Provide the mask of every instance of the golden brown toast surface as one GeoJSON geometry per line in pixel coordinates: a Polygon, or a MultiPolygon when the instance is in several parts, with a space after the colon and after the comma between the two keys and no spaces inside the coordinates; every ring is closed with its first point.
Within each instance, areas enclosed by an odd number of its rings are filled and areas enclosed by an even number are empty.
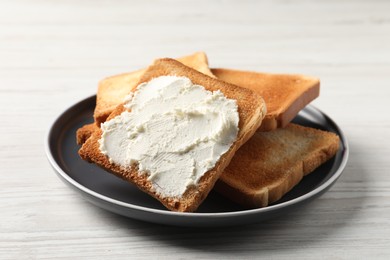
{"type": "MultiPolygon", "coordinates": [[[[156,77],[165,75],[184,76],[188,78],[195,84],[203,86],[210,91],[221,90],[227,98],[234,99],[237,101],[239,116],[239,132],[236,140],[227,152],[223,154],[213,169],[204,174],[196,188],[191,188],[186,191],[182,198],[162,198],[153,191],[151,182],[147,180],[147,176],[139,174],[136,168],[128,169],[124,170],[117,166],[110,163],[107,157],[100,153],[98,141],[101,135],[101,130],[99,129],[93,133],[91,137],[84,143],[79,152],[80,156],[87,161],[93,162],[107,170],[126,180],[136,184],[140,189],[148,193],[159,200],[163,205],[172,210],[179,211],[194,211],[206,197],[221,174],[224,168],[228,165],[236,150],[252,136],[261,123],[261,121],[265,115],[265,104],[262,98],[251,90],[238,87],[205,75],[182,64],[172,59],[160,59],[155,62],[141,77],[140,83],[146,82],[156,77]]],[[[109,119],[118,115],[124,111],[123,105],[119,105],[110,116],[109,119]]]]}
{"type": "Polygon", "coordinates": [[[211,69],[212,72],[217,78],[235,85],[250,89],[261,95],[264,99],[267,105],[267,114],[259,130],[262,131],[267,131],[286,126],[297,114],[302,109],[314,99],[319,96],[319,88],[320,84],[317,78],[301,75],[275,74],[252,72],[228,69],[221,69],[211,69]]]}
{"type": "Polygon", "coordinates": [[[278,200],[291,189],[307,174],[335,155],[339,147],[339,138],[336,134],[294,124],[289,124],[287,127],[268,132],[256,132],[249,141],[242,146],[237,152],[229,165],[221,176],[215,187],[222,194],[232,200],[249,207],[263,207],[278,200]]]}
{"type": "Polygon", "coordinates": [[[95,123],[92,123],[85,125],[77,130],[76,135],[76,141],[78,145],[81,145],[86,142],[86,141],[93,133],[94,132],[98,130],[99,128],[95,123]]]}
{"type": "MultiPolygon", "coordinates": [[[[146,70],[145,68],[137,71],[113,76],[102,80],[99,84],[97,94],[96,107],[94,113],[94,118],[97,126],[104,122],[109,115],[117,106],[123,102],[123,98],[133,90],[137,86],[139,81],[146,70]]],[[[208,66],[208,62],[206,54],[202,52],[198,52],[191,55],[176,59],[183,64],[210,76],[213,76],[208,66]]]]}

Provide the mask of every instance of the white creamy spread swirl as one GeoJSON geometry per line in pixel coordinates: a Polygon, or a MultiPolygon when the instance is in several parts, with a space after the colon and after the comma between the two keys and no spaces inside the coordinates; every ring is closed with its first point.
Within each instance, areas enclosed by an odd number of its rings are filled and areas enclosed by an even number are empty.
{"type": "Polygon", "coordinates": [[[157,193],[164,197],[181,197],[189,186],[198,184],[199,180],[208,170],[212,169],[223,154],[227,152],[237,137],[239,117],[236,101],[225,97],[219,90],[213,92],[205,90],[203,86],[193,84],[187,77],[160,76],[138,86],[135,92],[125,98],[125,106],[128,110],[101,125],[102,136],[99,141],[101,152],[107,156],[111,162],[125,168],[133,167],[134,163],[138,163],[139,171],[147,175],[157,193]]]}

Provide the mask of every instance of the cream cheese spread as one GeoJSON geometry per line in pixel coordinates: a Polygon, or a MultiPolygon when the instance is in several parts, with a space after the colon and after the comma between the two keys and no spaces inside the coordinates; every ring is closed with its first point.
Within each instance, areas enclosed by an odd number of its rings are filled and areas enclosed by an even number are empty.
{"type": "Polygon", "coordinates": [[[198,184],[201,177],[209,170],[213,168],[223,154],[227,152],[236,139],[238,132],[239,115],[236,101],[225,97],[221,91],[208,91],[202,86],[194,84],[187,77],[165,76],[160,76],[138,86],[136,91],[125,98],[125,105],[126,111],[101,125],[102,135],[100,141],[100,151],[108,157],[111,163],[117,164],[124,168],[129,168],[137,164],[140,174],[146,174],[151,182],[156,193],[163,197],[181,197],[189,186],[198,184]]]}

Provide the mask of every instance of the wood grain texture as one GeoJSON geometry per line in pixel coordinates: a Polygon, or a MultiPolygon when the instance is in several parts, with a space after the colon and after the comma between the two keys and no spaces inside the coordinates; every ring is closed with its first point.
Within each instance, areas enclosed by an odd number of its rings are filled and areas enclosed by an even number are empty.
{"type": "Polygon", "coordinates": [[[388,259],[390,255],[390,126],[389,108],[390,88],[390,1],[229,1],[105,1],[16,1],[0,1],[0,143],[0,259],[75,259],[182,258],[217,259],[252,258],[292,259],[388,259]],[[207,230],[175,228],[150,224],[127,219],[101,210],[86,202],[61,182],[52,171],[45,157],[43,143],[45,135],[52,120],[68,106],[94,93],[98,81],[106,76],[145,67],[156,57],[168,56],[179,57],[203,49],[208,55],[211,66],[281,73],[303,73],[321,78],[321,94],[314,104],[333,118],[342,128],[349,139],[351,151],[349,163],[342,177],[326,194],[297,211],[279,218],[246,227],[207,230]]]}

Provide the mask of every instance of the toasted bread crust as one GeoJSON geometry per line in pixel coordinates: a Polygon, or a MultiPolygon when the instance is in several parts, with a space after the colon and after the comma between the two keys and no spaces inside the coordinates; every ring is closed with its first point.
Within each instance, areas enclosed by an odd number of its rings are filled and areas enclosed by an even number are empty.
{"type": "MultiPolygon", "coordinates": [[[[213,187],[223,170],[230,162],[237,149],[251,137],[259,126],[266,113],[265,104],[262,98],[251,90],[238,87],[205,75],[182,64],[176,60],[168,59],[159,59],[154,62],[143,75],[139,83],[147,82],[156,77],[166,75],[184,76],[189,78],[195,84],[201,85],[210,91],[221,90],[227,98],[236,99],[237,101],[239,116],[239,132],[236,140],[227,152],[219,159],[214,168],[204,174],[200,180],[197,187],[188,189],[181,198],[170,198],[162,197],[153,191],[151,182],[148,181],[146,177],[138,172],[137,168],[125,169],[110,163],[107,157],[100,153],[98,142],[101,135],[101,130],[96,131],[92,135],[84,144],[79,151],[80,156],[86,160],[94,163],[124,179],[135,184],[142,190],[148,193],[160,201],[166,208],[176,211],[181,211],[186,212],[195,211],[213,187]]],[[[119,105],[110,116],[109,119],[118,115],[124,111],[123,105],[119,105]]]]}
{"type": "Polygon", "coordinates": [[[86,142],[86,141],[93,133],[99,129],[95,123],[91,123],[91,124],[84,125],[83,127],[79,128],[76,132],[76,141],[78,145],[81,145],[86,142]]]}
{"type": "Polygon", "coordinates": [[[267,114],[263,121],[259,131],[269,131],[281,127],[285,127],[297,114],[297,113],[313,100],[319,96],[320,84],[319,79],[303,75],[290,75],[263,73],[216,68],[217,69],[211,69],[212,73],[219,79],[255,91],[263,97],[267,105],[267,114]]]}
{"type": "Polygon", "coordinates": [[[225,169],[215,187],[217,191],[226,196],[232,200],[249,207],[264,207],[278,200],[286,193],[294,187],[303,177],[334,156],[339,148],[339,138],[336,134],[294,124],[290,124],[286,127],[269,132],[258,132],[245,144],[237,151],[229,166],[225,169]]]}

